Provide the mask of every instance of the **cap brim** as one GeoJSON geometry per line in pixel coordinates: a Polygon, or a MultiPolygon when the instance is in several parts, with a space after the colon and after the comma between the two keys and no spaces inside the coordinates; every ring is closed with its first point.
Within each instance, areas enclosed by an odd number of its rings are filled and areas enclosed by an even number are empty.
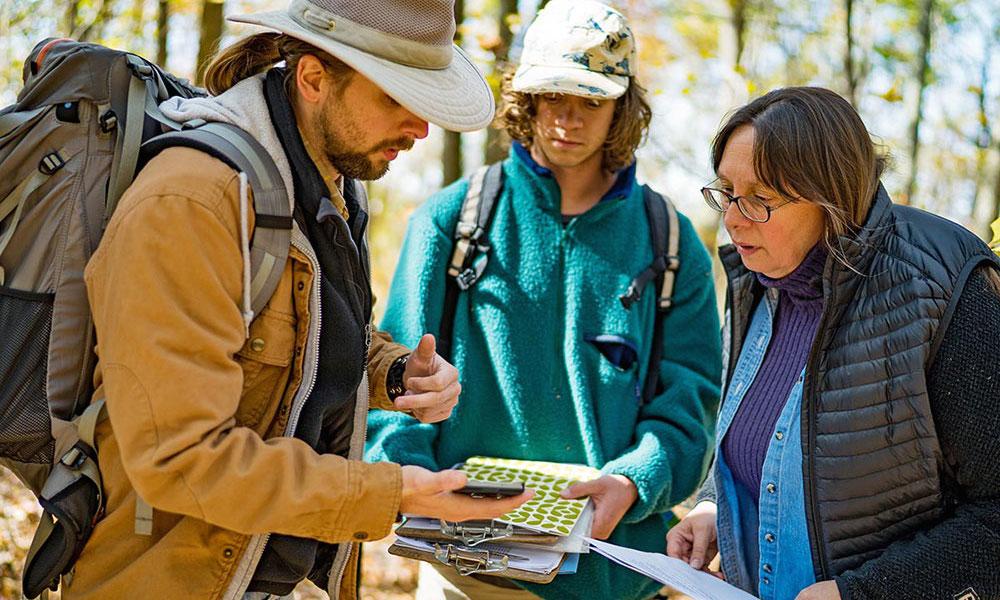
{"type": "Polygon", "coordinates": [[[514,91],[532,94],[554,93],[604,99],[615,99],[621,97],[628,88],[629,78],[624,76],[603,74],[585,69],[563,66],[522,65],[517,70],[511,84],[514,91]]]}
{"type": "Polygon", "coordinates": [[[444,129],[455,131],[474,131],[487,127],[493,119],[495,108],[493,93],[482,74],[463,50],[455,45],[452,63],[445,69],[426,69],[398,64],[313,32],[299,25],[284,10],[256,14],[229,16],[229,20],[273,29],[309,43],[341,60],[373,82],[395,100],[419,117],[444,129]]]}

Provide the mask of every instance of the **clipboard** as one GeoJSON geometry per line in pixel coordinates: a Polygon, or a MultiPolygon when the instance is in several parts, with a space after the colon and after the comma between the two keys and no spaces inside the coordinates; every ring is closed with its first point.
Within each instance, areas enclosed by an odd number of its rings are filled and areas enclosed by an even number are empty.
{"type": "Polygon", "coordinates": [[[433,542],[433,550],[425,550],[402,545],[397,542],[388,547],[388,552],[393,555],[439,564],[451,566],[463,577],[475,574],[496,576],[542,584],[550,583],[558,574],[567,555],[563,554],[557,566],[548,573],[543,573],[516,568],[516,564],[508,555],[498,551],[465,547],[445,542],[433,542]]]}
{"type": "Polygon", "coordinates": [[[463,546],[472,547],[482,543],[499,541],[532,544],[544,546],[557,544],[559,536],[536,531],[495,520],[466,521],[460,523],[441,521],[438,529],[408,526],[409,519],[405,519],[395,530],[398,536],[423,539],[428,541],[457,543],[463,546]]]}

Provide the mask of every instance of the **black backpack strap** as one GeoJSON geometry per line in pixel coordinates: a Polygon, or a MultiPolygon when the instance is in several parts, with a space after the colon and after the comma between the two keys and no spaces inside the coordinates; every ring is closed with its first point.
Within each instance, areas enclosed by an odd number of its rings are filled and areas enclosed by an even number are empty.
{"type": "Polygon", "coordinates": [[[619,298],[625,308],[630,309],[632,305],[640,299],[644,288],[651,281],[656,280],[658,291],[657,304],[650,358],[641,398],[643,404],[648,402],[656,395],[660,388],[659,365],[662,355],[663,319],[673,304],[673,291],[676,273],[680,266],[679,253],[679,219],[676,209],[670,200],[654,191],[649,186],[644,186],[643,193],[644,204],[650,231],[651,244],[653,248],[653,261],[649,266],[633,279],[626,292],[619,298]]]}
{"type": "Polygon", "coordinates": [[[451,359],[454,321],[459,294],[475,285],[485,270],[490,249],[488,233],[498,199],[503,189],[503,174],[501,162],[479,168],[471,177],[455,232],[455,243],[452,256],[448,266],[445,297],[437,345],[438,353],[447,360],[451,359]]]}
{"type": "Polygon", "coordinates": [[[255,223],[250,249],[251,267],[250,292],[253,315],[259,314],[276,288],[287,260],[291,241],[292,220],[291,204],[279,171],[270,156],[257,140],[238,127],[223,123],[196,123],[194,127],[157,136],[143,144],[139,164],[140,169],[155,155],[169,147],[188,147],[202,151],[222,161],[239,172],[246,174],[253,195],[255,223]]]}

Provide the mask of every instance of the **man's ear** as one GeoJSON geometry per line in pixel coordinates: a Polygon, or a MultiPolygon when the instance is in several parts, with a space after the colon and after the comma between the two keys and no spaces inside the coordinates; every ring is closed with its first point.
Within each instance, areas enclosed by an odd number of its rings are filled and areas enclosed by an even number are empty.
{"type": "Polygon", "coordinates": [[[309,104],[317,104],[322,101],[325,96],[325,87],[330,83],[326,77],[327,73],[325,66],[315,55],[307,54],[302,56],[298,62],[295,75],[297,95],[301,100],[309,104]]]}

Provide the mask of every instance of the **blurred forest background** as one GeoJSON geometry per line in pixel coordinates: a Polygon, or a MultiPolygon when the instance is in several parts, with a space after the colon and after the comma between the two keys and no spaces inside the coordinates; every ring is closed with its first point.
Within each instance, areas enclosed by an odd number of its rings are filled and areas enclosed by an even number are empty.
{"type": "MultiPolygon", "coordinates": [[[[639,177],[670,196],[696,224],[710,249],[723,241],[716,216],[703,205],[698,189],[712,179],[708,145],[726,113],[771,88],[789,85],[819,85],[836,90],[855,104],[876,140],[891,154],[893,167],[883,180],[895,201],[931,210],[987,237],[989,224],[1000,212],[1000,0],[617,0],[610,2],[626,13],[639,40],[640,79],[653,100],[654,120],[649,139],[639,153],[639,177]]],[[[216,49],[255,29],[225,22],[225,15],[286,8],[285,0],[0,0],[0,107],[13,103],[20,88],[23,60],[35,43],[51,35],[92,41],[135,52],[166,67],[170,72],[197,82],[201,68],[216,49]]],[[[429,138],[395,161],[388,176],[370,185],[374,285],[377,297],[385,297],[410,211],[429,195],[482,163],[500,160],[507,152],[507,141],[495,130],[458,135],[433,129],[429,138]]],[[[505,63],[516,59],[524,29],[543,0],[456,0],[457,42],[468,50],[495,88],[505,63]]],[[[33,500],[5,479],[0,480],[0,599],[17,597],[17,573],[35,521],[33,500]]],[[[380,545],[367,552],[365,595],[370,598],[407,598],[414,585],[412,565],[386,561],[380,545]]],[[[300,597],[315,597],[305,589],[300,597]]]]}

